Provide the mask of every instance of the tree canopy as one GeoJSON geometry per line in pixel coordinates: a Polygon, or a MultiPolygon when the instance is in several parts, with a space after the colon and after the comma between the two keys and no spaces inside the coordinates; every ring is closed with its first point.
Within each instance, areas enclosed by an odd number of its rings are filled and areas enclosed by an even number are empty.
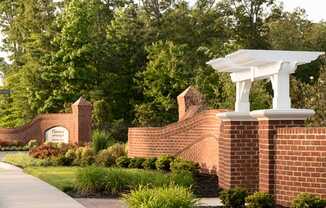
{"type": "MultiPolygon", "coordinates": [[[[105,129],[125,140],[127,126],[135,125],[148,126],[159,126],[177,120],[177,109],[176,96],[190,85],[196,86],[204,95],[209,108],[233,108],[235,89],[228,75],[216,72],[205,64],[208,60],[228,54],[240,48],[261,49],[306,50],[326,51],[326,22],[314,23],[308,20],[303,9],[298,9],[293,12],[286,12],[278,1],[270,0],[198,0],[191,7],[187,1],[151,0],[136,1],[124,0],[2,0],[0,4],[0,28],[4,36],[3,50],[11,54],[11,64],[6,64],[0,59],[0,69],[6,73],[6,86],[14,91],[13,95],[0,97],[0,127],[15,127],[30,121],[36,114],[51,112],[66,112],[70,110],[70,106],[80,95],[93,102],[93,127],[105,129]]],[[[325,125],[325,56],[313,63],[302,67],[291,77],[293,103],[294,107],[308,107],[316,110],[317,114],[310,124],[317,125],[325,125]]],[[[252,109],[266,108],[270,107],[272,94],[271,85],[268,81],[261,81],[254,84],[251,96],[252,109]]]]}

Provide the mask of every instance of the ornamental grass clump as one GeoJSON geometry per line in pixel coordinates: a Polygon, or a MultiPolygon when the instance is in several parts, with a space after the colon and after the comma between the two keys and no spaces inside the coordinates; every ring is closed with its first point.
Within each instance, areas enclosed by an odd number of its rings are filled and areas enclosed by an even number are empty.
{"type": "Polygon", "coordinates": [[[92,148],[94,152],[94,153],[98,153],[98,152],[107,148],[111,144],[109,143],[113,143],[113,141],[110,137],[110,136],[111,135],[106,132],[105,131],[95,130],[92,135],[92,148]]]}
{"type": "Polygon", "coordinates": [[[326,200],[322,199],[321,198],[311,194],[307,193],[300,193],[300,194],[296,196],[292,203],[291,208],[325,208],[326,206],[326,200]]]}
{"type": "Polygon", "coordinates": [[[76,182],[75,187],[78,192],[82,194],[91,194],[100,193],[104,191],[106,187],[107,171],[106,169],[93,166],[89,166],[89,167],[84,168],[77,171],[76,176],[76,182]]]}
{"type": "Polygon", "coordinates": [[[144,187],[139,187],[138,189],[131,191],[131,193],[123,196],[124,201],[127,203],[129,208],[138,208],[142,207],[147,208],[194,208],[197,202],[194,195],[192,193],[188,188],[176,186],[168,186],[166,187],[158,187],[154,188],[144,187]]]}

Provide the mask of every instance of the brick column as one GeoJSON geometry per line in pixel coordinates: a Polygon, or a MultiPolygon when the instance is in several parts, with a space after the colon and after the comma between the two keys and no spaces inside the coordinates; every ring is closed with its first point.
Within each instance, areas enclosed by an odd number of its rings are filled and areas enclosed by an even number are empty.
{"type": "Polygon", "coordinates": [[[92,107],[91,103],[90,103],[83,98],[81,97],[80,99],[75,102],[72,106],[72,112],[74,127],[74,131],[70,143],[79,144],[87,143],[90,142],[91,138],[91,115],[92,107]]]}
{"type": "Polygon", "coordinates": [[[231,120],[226,117],[231,113],[225,113],[218,115],[223,119],[221,135],[219,141],[219,168],[218,172],[219,180],[219,186],[224,189],[228,189],[234,187],[243,187],[253,192],[258,190],[258,171],[259,173],[258,164],[259,159],[258,156],[258,122],[247,116],[246,119],[239,117],[237,120],[235,112],[233,117],[231,120]]]}
{"type": "Polygon", "coordinates": [[[307,110],[298,110],[292,109],[288,111],[267,110],[257,111],[250,112],[252,116],[257,118],[258,122],[259,150],[259,191],[266,192],[271,194],[275,194],[275,174],[276,176],[275,168],[276,160],[275,162],[276,144],[276,136],[278,128],[289,127],[300,127],[304,126],[304,122],[307,117],[314,113],[313,111],[307,110]]]}
{"type": "Polygon", "coordinates": [[[287,127],[300,127],[304,126],[304,120],[272,120],[258,119],[259,127],[259,132],[258,130],[259,138],[259,191],[266,192],[274,195],[275,187],[275,157],[276,147],[275,149],[276,141],[276,134],[278,128],[287,127]]]}

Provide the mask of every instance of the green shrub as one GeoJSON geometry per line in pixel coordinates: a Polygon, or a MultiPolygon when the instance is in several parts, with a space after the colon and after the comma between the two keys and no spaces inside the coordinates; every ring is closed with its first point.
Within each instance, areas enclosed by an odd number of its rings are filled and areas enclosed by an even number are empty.
{"type": "Polygon", "coordinates": [[[57,147],[53,145],[49,144],[43,144],[39,146],[34,148],[29,151],[30,156],[35,157],[33,158],[44,159],[54,157],[55,157],[59,156],[60,152],[60,149],[57,147]]]}
{"type": "Polygon", "coordinates": [[[307,193],[300,193],[300,194],[296,196],[292,203],[291,208],[322,208],[326,207],[326,200],[324,200],[314,195],[307,193]]]}
{"type": "Polygon", "coordinates": [[[174,186],[170,186],[166,187],[159,187],[155,188],[141,187],[127,195],[124,195],[124,199],[128,205],[129,208],[138,208],[142,207],[151,208],[191,208],[195,207],[196,201],[194,196],[190,190],[186,188],[182,187],[174,186]]]}
{"type": "Polygon", "coordinates": [[[179,171],[171,174],[171,183],[186,187],[192,187],[195,182],[192,173],[188,171],[179,171]]]}
{"type": "Polygon", "coordinates": [[[152,169],[152,170],[156,169],[156,165],[155,165],[157,158],[146,158],[142,165],[143,168],[146,169],[152,169]]]}
{"type": "Polygon", "coordinates": [[[93,164],[95,161],[95,155],[93,151],[90,147],[83,147],[81,153],[80,164],[81,166],[85,166],[93,164]]]}
{"type": "Polygon", "coordinates": [[[111,153],[109,150],[101,150],[96,156],[96,164],[107,167],[111,167],[111,166],[115,165],[115,158],[111,156],[113,155],[111,153]]]}
{"type": "Polygon", "coordinates": [[[169,171],[170,169],[170,163],[175,159],[171,156],[161,155],[163,156],[161,156],[156,160],[155,164],[157,169],[160,170],[169,171]]]}
{"type": "Polygon", "coordinates": [[[71,161],[71,164],[73,164],[73,163],[76,159],[77,158],[76,154],[76,150],[74,149],[70,149],[65,153],[65,157],[71,161]]]}
{"type": "Polygon", "coordinates": [[[144,158],[131,158],[130,161],[130,163],[128,167],[131,168],[137,168],[139,169],[143,167],[142,165],[145,160],[144,158]]]}
{"type": "Polygon", "coordinates": [[[95,130],[92,135],[92,148],[94,152],[94,153],[98,153],[100,151],[105,149],[109,146],[110,142],[110,136],[107,132],[103,131],[95,130]]]}
{"type": "Polygon", "coordinates": [[[234,188],[224,191],[222,191],[220,195],[220,198],[225,207],[226,208],[244,208],[245,206],[245,199],[247,195],[247,193],[245,189],[239,188],[234,188]]]}
{"type": "Polygon", "coordinates": [[[198,173],[199,171],[199,164],[192,161],[189,161],[181,159],[178,158],[171,162],[171,166],[170,168],[172,172],[179,172],[188,171],[194,174],[198,173]]]}
{"type": "Polygon", "coordinates": [[[122,156],[127,156],[126,145],[121,143],[117,143],[115,144],[114,144],[108,148],[108,150],[113,158],[117,159],[118,158],[122,156]]]}
{"type": "Polygon", "coordinates": [[[69,158],[64,155],[60,155],[57,157],[52,158],[49,160],[53,160],[53,164],[57,165],[58,166],[71,166],[73,162],[73,159],[69,158]]]}
{"type": "Polygon", "coordinates": [[[107,173],[106,169],[92,166],[91,166],[84,168],[77,171],[76,176],[76,189],[79,193],[84,194],[92,194],[100,192],[102,192],[104,189],[105,191],[107,173]]]}
{"type": "Polygon", "coordinates": [[[34,139],[33,139],[29,141],[26,146],[29,150],[30,149],[37,147],[39,144],[38,140],[34,139]]]}
{"type": "Polygon", "coordinates": [[[246,208],[274,208],[275,206],[273,198],[270,194],[262,192],[257,192],[249,196],[247,196],[245,200],[246,204],[246,208]]]}
{"type": "Polygon", "coordinates": [[[128,168],[128,167],[130,163],[130,158],[129,158],[126,156],[122,156],[116,159],[116,165],[121,168],[128,168]]]}

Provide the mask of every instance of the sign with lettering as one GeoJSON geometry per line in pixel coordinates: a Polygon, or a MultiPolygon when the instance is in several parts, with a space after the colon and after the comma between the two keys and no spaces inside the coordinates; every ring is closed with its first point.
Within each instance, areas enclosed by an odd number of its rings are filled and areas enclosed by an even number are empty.
{"type": "Polygon", "coordinates": [[[59,127],[54,127],[50,129],[48,129],[45,133],[45,140],[46,142],[61,143],[69,143],[69,133],[67,129],[63,127],[57,126],[59,127]]]}

